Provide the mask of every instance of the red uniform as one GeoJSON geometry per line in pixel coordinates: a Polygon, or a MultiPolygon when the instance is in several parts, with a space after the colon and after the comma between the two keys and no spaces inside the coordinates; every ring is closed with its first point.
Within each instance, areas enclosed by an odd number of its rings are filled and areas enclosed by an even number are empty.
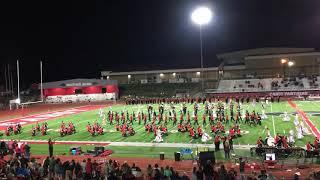
{"type": "Polygon", "coordinates": [[[119,123],[119,115],[117,113],[116,118],[117,123],[119,123]]]}
{"type": "Polygon", "coordinates": [[[216,132],[216,128],[213,124],[211,127],[211,130],[214,134],[216,132]]]}
{"type": "Polygon", "coordinates": [[[259,138],[257,141],[257,146],[260,147],[263,145],[262,140],[259,138]]]}
{"type": "Polygon", "coordinates": [[[309,143],[306,145],[307,151],[311,151],[312,147],[310,143],[309,143]]]}
{"type": "Polygon", "coordinates": [[[282,140],[283,147],[287,149],[289,147],[287,141],[287,140],[284,136],[282,140]]]}
{"type": "Polygon", "coordinates": [[[194,130],[191,128],[190,131],[190,136],[193,137],[195,136],[194,130]]]}
{"type": "Polygon", "coordinates": [[[235,133],[234,129],[233,128],[229,130],[229,133],[231,137],[234,137],[235,133]]]}
{"type": "Polygon", "coordinates": [[[202,131],[200,127],[198,127],[197,130],[199,136],[202,136],[202,131]]]}
{"type": "Polygon", "coordinates": [[[126,136],[126,125],[123,125],[122,129],[121,132],[122,130],[122,135],[125,136],[126,136]]]}
{"type": "Polygon", "coordinates": [[[86,127],[88,132],[92,131],[91,130],[91,128],[90,124],[87,124],[86,127]]]}
{"type": "Polygon", "coordinates": [[[317,138],[314,140],[314,145],[315,149],[318,149],[318,146],[319,142],[317,138]]]}

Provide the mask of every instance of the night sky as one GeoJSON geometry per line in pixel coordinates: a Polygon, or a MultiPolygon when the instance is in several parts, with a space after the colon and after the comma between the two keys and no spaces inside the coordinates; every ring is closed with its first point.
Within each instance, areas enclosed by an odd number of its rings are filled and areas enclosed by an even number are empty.
{"type": "Polygon", "coordinates": [[[67,1],[11,1],[7,4],[2,3],[0,7],[0,60],[3,73],[3,65],[9,63],[14,65],[16,58],[20,59],[21,65],[21,80],[25,85],[39,80],[39,59],[44,60],[45,75],[43,80],[50,81],[74,78],[92,78],[99,77],[99,70],[125,71],[155,69],[200,67],[199,28],[190,21],[190,13],[198,4],[207,3],[214,12],[213,21],[203,29],[205,66],[215,66],[219,64],[215,54],[235,50],[273,46],[294,47],[319,47],[320,41],[320,0],[290,0],[286,1],[278,0],[269,1],[251,0],[217,0],[213,1],[185,0],[110,0],[67,1]]]}

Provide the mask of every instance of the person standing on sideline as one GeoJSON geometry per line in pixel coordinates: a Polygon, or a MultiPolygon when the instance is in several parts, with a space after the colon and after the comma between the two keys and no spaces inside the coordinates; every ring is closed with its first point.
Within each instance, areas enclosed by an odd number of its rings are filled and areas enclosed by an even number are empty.
{"type": "Polygon", "coordinates": [[[230,159],[230,147],[229,142],[227,139],[224,143],[224,149],[225,155],[225,159],[230,159]]]}
{"type": "Polygon", "coordinates": [[[242,157],[240,157],[239,160],[239,168],[240,174],[243,174],[245,171],[245,159],[244,161],[242,157]]]}
{"type": "Polygon", "coordinates": [[[52,157],[53,155],[53,145],[54,143],[51,139],[50,137],[48,141],[49,153],[49,157],[52,157]]]}

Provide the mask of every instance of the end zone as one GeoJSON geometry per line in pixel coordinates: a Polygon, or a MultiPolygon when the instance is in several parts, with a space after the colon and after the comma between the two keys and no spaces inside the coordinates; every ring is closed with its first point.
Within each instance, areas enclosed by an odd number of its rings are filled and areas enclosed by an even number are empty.
{"type": "Polygon", "coordinates": [[[50,120],[60,117],[76,114],[88,111],[90,111],[98,109],[105,106],[95,105],[88,105],[86,106],[82,106],[74,108],[67,109],[65,110],[56,111],[28,116],[6,120],[0,122],[0,130],[5,130],[8,125],[20,123],[22,126],[30,124],[37,122],[47,121],[50,120]]]}

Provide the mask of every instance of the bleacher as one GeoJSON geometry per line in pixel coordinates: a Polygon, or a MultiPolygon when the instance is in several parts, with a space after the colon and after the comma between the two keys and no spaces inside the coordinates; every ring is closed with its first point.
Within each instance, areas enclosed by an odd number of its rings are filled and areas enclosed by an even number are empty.
{"type": "Polygon", "coordinates": [[[264,79],[238,79],[236,80],[221,80],[220,82],[217,90],[220,92],[246,92],[265,91],[267,86],[267,88],[270,88],[269,81],[270,80],[264,79]]]}
{"type": "Polygon", "coordinates": [[[225,80],[221,80],[218,87],[216,91],[219,92],[251,92],[272,91],[284,91],[303,90],[307,90],[316,89],[320,87],[320,78],[319,76],[315,76],[309,77],[299,76],[301,77],[275,78],[253,79],[247,79],[225,80]]]}

